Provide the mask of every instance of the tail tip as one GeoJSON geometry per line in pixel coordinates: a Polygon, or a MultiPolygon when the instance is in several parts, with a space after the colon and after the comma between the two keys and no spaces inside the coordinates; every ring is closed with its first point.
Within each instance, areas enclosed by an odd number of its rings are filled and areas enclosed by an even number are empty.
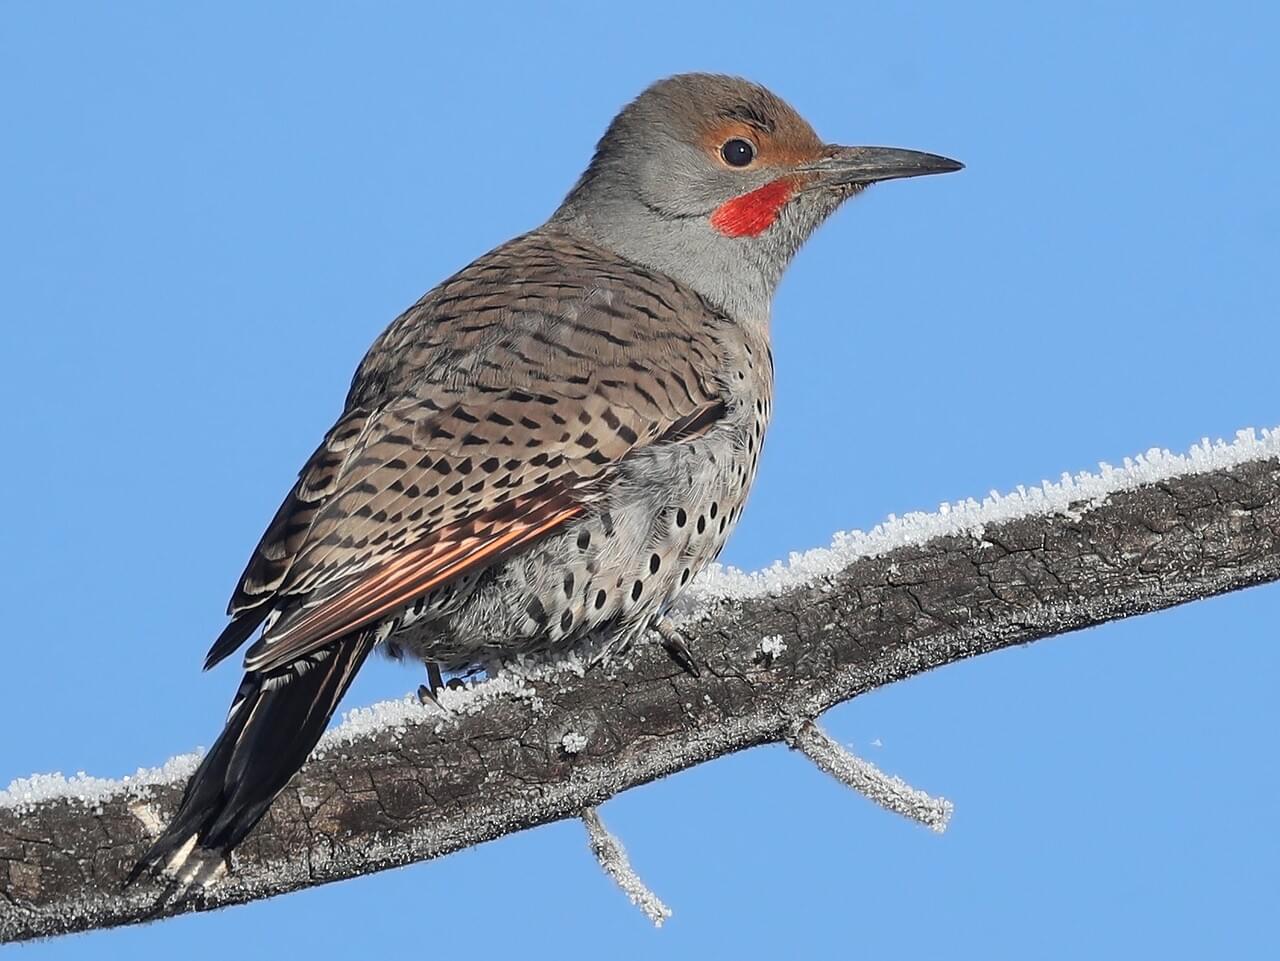
{"type": "Polygon", "coordinates": [[[221,850],[204,848],[198,845],[198,833],[193,833],[175,847],[156,845],[135,864],[127,876],[124,887],[129,887],[145,874],[166,880],[185,889],[211,887],[229,871],[228,857],[221,850]]]}

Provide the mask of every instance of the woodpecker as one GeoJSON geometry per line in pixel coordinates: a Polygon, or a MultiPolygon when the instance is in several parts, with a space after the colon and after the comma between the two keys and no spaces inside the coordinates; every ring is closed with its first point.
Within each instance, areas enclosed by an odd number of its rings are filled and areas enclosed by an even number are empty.
{"type": "Polygon", "coordinates": [[[591,644],[617,650],[654,628],[674,657],[696,672],[695,662],[663,613],[696,574],[717,556],[741,516],[771,415],[774,376],[769,334],[772,295],[787,265],[811,233],[846,200],[875,182],[960,170],[957,161],[915,150],[827,145],[788,104],[760,85],[725,75],[685,74],[658,81],[623,109],[610,124],[585,171],[547,223],[494,249],[430,291],[389,325],[359,364],[340,416],[305,465],[248,562],[228,607],[229,622],[206,656],[209,669],[261,631],[244,656],[244,674],[223,731],[192,777],[175,816],[134,869],[205,883],[225,870],[229,853],[250,831],[311,752],[359,668],[378,645],[422,659],[433,678],[526,653],[562,651],[591,644]]]}

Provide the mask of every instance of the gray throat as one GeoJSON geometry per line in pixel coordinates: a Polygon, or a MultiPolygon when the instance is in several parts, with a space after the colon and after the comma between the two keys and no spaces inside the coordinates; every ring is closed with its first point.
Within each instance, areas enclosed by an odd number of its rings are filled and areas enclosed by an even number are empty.
{"type": "Polygon", "coordinates": [[[720,236],[710,228],[706,215],[672,216],[648,207],[638,197],[585,197],[575,190],[553,216],[548,224],[609,249],[633,262],[666,275],[693,290],[740,322],[767,328],[773,295],[787,264],[808,233],[792,210],[786,211],[765,237],[740,239],[720,236]]]}

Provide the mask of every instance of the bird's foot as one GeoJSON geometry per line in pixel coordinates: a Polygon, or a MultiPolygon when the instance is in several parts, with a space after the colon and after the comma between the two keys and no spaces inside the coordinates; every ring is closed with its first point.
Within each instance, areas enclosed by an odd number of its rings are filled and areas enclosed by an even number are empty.
{"type": "Polygon", "coordinates": [[[683,635],[675,628],[674,623],[670,618],[664,615],[655,622],[654,628],[658,634],[663,648],[674,662],[683,670],[695,678],[700,676],[700,672],[683,635]]]}

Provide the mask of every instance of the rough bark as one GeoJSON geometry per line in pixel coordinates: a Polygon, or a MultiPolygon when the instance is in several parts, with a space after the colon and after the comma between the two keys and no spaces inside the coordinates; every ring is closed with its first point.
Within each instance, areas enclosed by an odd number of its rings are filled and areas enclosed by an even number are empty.
{"type": "Polygon", "coordinates": [[[777,596],[717,602],[685,632],[704,669],[699,679],[682,674],[654,644],[637,651],[630,666],[537,682],[537,697],[500,697],[473,714],[381,731],[312,760],[238,852],[234,875],[208,890],[183,898],[163,898],[160,885],[145,882],[122,892],[121,880],[146,842],[146,823],[171,814],[182,786],[151,788],[148,811],[127,795],[93,806],[62,798],[22,810],[0,809],[0,941],[124,924],[239,903],[429,858],[579,812],[628,788],[727,753],[785,739],[795,723],[865,691],[959,659],[1280,578],[1280,461],[1266,460],[1135,489],[1052,516],[1026,517],[986,528],[981,537],[951,536],[853,562],[839,573],[777,596]],[[777,634],[787,645],[777,657],[762,656],[759,642],[777,634]]]}

